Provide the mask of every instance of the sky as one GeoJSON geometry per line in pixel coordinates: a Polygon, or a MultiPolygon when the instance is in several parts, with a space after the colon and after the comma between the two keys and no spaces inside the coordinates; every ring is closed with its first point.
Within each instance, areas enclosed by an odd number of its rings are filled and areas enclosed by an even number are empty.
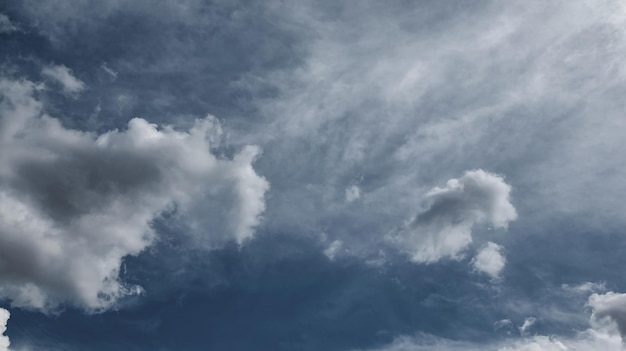
{"type": "Polygon", "coordinates": [[[0,2],[0,351],[148,350],[165,351],[225,350],[433,351],[545,351],[624,350],[626,335],[626,202],[626,116],[626,3],[616,0],[478,1],[426,0],[359,1],[117,0],[12,0],[0,2]]]}

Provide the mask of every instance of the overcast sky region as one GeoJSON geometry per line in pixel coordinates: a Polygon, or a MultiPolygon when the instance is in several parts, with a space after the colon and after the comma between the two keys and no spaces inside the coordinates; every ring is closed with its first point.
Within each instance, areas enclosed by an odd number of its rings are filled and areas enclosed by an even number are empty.
{"type": "Polygon", "coordinates": [[[626,113],[626,5],[622,0],[533,1],[523,0],[309,1],[167,0],[10,0],[0,2],[0,351],[194,351],[198,350],[407,351],[624,351],[626,343],[626,113]]]}

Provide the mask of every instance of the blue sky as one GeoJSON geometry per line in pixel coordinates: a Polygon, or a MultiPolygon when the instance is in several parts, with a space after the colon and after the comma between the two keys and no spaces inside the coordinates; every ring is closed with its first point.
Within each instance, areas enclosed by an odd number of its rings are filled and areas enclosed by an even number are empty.
{"type": "Polygon", "coordinates": [[[339,1],[117,1],[23,0],[0,3],[0,304],[0,350],[326,350],[349,351],[492,350],[496,351],[621,350],[626,331],[625,220],[626,167],[625,158],[626,6],[620,1],[339,1]]]}

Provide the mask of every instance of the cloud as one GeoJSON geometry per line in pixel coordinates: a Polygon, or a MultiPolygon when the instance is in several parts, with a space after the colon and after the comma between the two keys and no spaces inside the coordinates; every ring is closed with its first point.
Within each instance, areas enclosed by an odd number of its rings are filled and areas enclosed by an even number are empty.
{"type": "Polygon", "coordinates": [[[86,87],[85,83],[80,80],[73,75],[71,70],[67,67],[63,65],[51,65],[43,68],[42,73],[45,76],[53,80],[57,83],[62,87],[64,93],[72,95],[82,92],[86,87]]]}
{"type": "Polygon", "coordinates": [[[109,67],[108,67],[106,63],[102,63],[101,67],[104,72],[108,75],[111,81],[115,81],[117,79],[118,73],[109,67]]]}
{"type": "Polygon", "coordinates": [[[3,334],[6,332],[7,327],[7,323],[10,317],[10,312],[4,308],[0,308],[0,351],[9,351],[10,342],[9,337],[3,334]]]}
{"type": "Polygon", "coordinates": [[[502,246],[489,241],[486,246],[482,248],[476,256],[472,259],[471,263],[475,271],[484,273],[488,275],[493,279],[497,279],[504,268],[506,264],[506,258],[501,254],[502,246]]]}
{"type": "Polygon", "coordinates": [[[18,30],[18,28],[13,24],[9,18],[9,17],[4,14],[0,13],[0,34],[9,33],[13,32],[18,30]]]}
{"type": "Polygon", "coordinates": [[[179,131],[170,126],[158,126],[140,118],[131,119],[126,130],[114,130],[99,134],[67,129],[56,119],[45,114],[43,105],[36,97],[37,86],[33,82],[2,79],[0,83],[0,149],[4,151],[0,155],[0,296],[10,299],[13,306],[49,311],[65,301],[90,310],[101,310],[112,306],[120,296],[141,292],[140,288],[128,285],[119,279],[120,267],[124,256],[137,254],[153,243],[157,235],[150,224],[163,213],[169,213],[173,220],[180,220],[201,245],[212,248],[232,239],[241,244],[251,238],[265,208],[264,195],[269,188],[268,182],[254,171],[252,164],[261,151],[257,146],[246,146],[231,159],[217,156],[211,152],[222,132],[218,119],[210,116],[199,120],[187,131],[179,131]]]}
{"type": "Polygon", "coordinates": [[[444,187],[435,187],[427,193],[423,201],[423,209],[398,233],[391,236],[390,240],[400,248],[410,254],[413,261],[421,263],[433,263],[443,258],[460,259],[463,252],[472,241],[472,227],[477,224],[488,224],[498,228],[506,229],[509,222],[517,218],[517,212],[509,200],[511,188],[502,177],[479,169],[465,172],[462,177],[449,180],[444,187]]]}
{"type": "Polygon", "coordinates": [[[355,185],[351,185],[345,189],[345,193],[346,201],[349,203],[359,199],[361,195],[360,193],[360,189],[359,187],[355,185]]]}
{"type": "Polygon", "coordinates": [[[324,254],[330,261],[334,260],[338,253],[342,248],[343,243],[339,240],[335,240],[324,250],[324,254]]]}
{"type": "Polygon", "coordinates": [[[626,294],[620,293],[608,292],[604,294],[593,293],[589,298],[588,303],[593,309],[593,313],[592,317],[598,319],[608,318],[615,322],[623,339],[626,339],[626,294]]]}
{"type": "Polygon", "coordinates": [[[527,333],[528,329],[535,325],[536,321],[537,321],[535,317],[529,317],[525,319],[523,323],[519,328],[520,333],[521,335],[525,335],[527,333]]]}
{"type": "Polygon", "coordinates": [[[542,335],[507,339],[503,341],[485,342],[473,342],[457,341],[425,334],[419,334],[413,337],[406,336],[398,337],[391,343],[382,347],[370,351],[566,351],[589,350],[623,351],[619,336],[605,330],[588,329],[570,337],[547,336],[542,335]]]}

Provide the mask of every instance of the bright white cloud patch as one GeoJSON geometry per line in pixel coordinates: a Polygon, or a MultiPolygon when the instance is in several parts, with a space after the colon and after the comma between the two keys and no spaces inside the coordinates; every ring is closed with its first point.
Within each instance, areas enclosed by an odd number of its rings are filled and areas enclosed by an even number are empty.
{"type": "Polygon", "coordinates": [[[0,351],[9,351],[10,341],[8,337],[3,334],[6,332],[7,327],[7,323],[10,317],[10,313],[6,309],[0,308],[0,351]]]}
{"type": "Polygon", "coordinates": [[[499,277],[500,273],[506,265],[506,260],[501,251],[503,247],[492,242],[488,242],[486,246],[481,249],[477,255],[473,258],[472,263],[474,270],[487,274],[494,279],[499,277]]]}
{"type": "Polygon", "coordinates": [[[63,90],[67,94],[75,94],[79,93],[85,89],[85,83],[80,80],[73,75],[71,70],[67,67],[63,65],[55,65],[46,67],[42,70],[42,74],[47,77],[55,81],[56,83],[60,84],[63,90]]]}
{"type": "Polygon", "coordinates": [[[423,263],[432,263],[444,258],[459,259],[463,251],[472,241],[472,227],[477,224],[485,223],[498,228],[507,228],[509,221],[517,219],[517,212],[509,200],[511,188],[500,176],[481,170],[466,171],[462,177],[449,180],[444,187],[436,187],[427,193],[423,203],[423,208],[404,229],[395,235],[391,237],[391,241],[410,254],[413,261],[423,263]]]}
{"type": "Polygon", "coordinates": [[[211,153],[212,142],[221,132],[219,124],[213,116],[198,120],[189,131],[178,131],[169,126],[159,127],[137,117],[130,121],[126,131],[115,130],[99,135],[64,128],[58,120],[44,114],[42,104],[33,97],[35,85],[27,81],[0,80],[0,202],[0,297],[9,298],[14,306],[46,310],[66,301],[93,311],[110,307],[120,296],[137,292],[139,288],[126,286],[118,277],[123,256],[137,254],[153,242],[155,235],[151,227],[151,221],[165,211],[175,211],[207,245],[216,245],[230,239],[241,243],[251,237],[265,207],[264,195],[269,186],[266,180],[255,173],[251,164],[259,153],[258,147],[246,147],[232,159],[221,159],[211,153]]]}

